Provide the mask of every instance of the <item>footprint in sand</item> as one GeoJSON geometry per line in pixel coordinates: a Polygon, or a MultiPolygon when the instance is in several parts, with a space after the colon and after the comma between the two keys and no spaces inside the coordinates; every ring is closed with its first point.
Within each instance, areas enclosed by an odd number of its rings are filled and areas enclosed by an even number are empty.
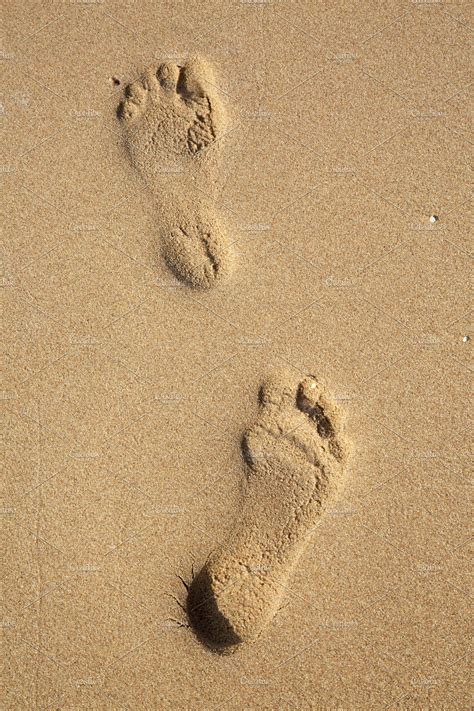
{"type": "Polygon", "coordinates": [[[214,209],[220,153],[218,139],[225,129],[225,113],[214,90],[214,81],[211,69],[203,60],[191,59],[180,65],[168,61],[157,68],[149,68],[142,79],[128,86],[118,109],[118,116],[123,127],[126,144],[132,163],[155,196],[163,252],[166,262],[177,277],[193,287],[209,288],[226,276],[230,269],[230,257],[227,237],[214,209]],[[183,176],[193,179],[196,189],[189,195],[189,188],[184,185],[183,176]]]}
{"type": "Polygon", "coordinates": [[[347,449],[343,439],[341,414],[314,377],[308,376],[299,381],[286,372],[280,372],[271,377],[262,387],[260,395],[261,408],[258,420],[245,434],[242,447],[248,470],[242,514],[237,525],[224,545],[209,557],[207,563],[192,582],[188,593],[187,608],[189,619],[199,638],[214,650],[228,651],[242,643],[256,638],[278,610],[292,571],[324,509],[336,493],[344,473],[347,449]]]}

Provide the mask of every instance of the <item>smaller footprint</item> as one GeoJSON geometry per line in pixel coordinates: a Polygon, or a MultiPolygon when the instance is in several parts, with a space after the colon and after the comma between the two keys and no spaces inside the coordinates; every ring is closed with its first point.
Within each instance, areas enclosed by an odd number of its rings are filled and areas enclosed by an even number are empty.
{"type": "Polygon", "coordinates": [[[215,83],[211,69],[202,59],[193,58],[181,65],[169,62],[148,69],[142,79],[128,86],[118,109],[118,116],[123,127],[126,146],[132,163],[148,186],[155,199],[163,255],[169,267],[177,277],[192,287],[209,288],[228,275],[231,269],[231,256],[226,232],[215,210],[214,204],[221,150],[218,141],[224,130],[226,120],[223,108],[214,88],[215,83]],[[196,187],[191,196],[188,189],[190,178],[196,187]],[[189,179],[187,185],[182,177],[189,179]]]}
{"type": "Polygon", "coordinates": [[[229,538],[208,560],[191,584],[187,600],[188,617],[198,637],[215,651],[229,651],[257,638],[279,609],[291,574],[320,517],[328,503],[333,500],[343,479],[347,456],[347,448],[343,434],[342,414],[313,375],[299,379],[282,370],[270,377],[261,388],[259,418],[244,435],[242,449],[247,468],[246,488],[241,515],[229,538]]]}

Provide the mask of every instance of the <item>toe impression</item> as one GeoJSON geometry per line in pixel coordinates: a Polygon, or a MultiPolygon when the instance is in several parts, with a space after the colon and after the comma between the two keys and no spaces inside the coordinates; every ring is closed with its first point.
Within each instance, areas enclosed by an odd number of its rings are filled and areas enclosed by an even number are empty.
{"type": "Polygon", "coordinates": [[[179,78],[180,72],[179,66],[171,62],[167,62],[160,65],[157,71],[156,75],[160,84],[165,90],[170,91],[176,91],[177,86],[179,78]]]}

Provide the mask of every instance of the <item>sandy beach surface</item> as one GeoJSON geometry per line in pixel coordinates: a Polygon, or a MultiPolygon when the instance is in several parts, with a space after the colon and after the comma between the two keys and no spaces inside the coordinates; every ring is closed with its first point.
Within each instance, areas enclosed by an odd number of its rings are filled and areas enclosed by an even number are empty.
{"type": "Polygon", "coordinates": [[[469,46],[473,29],[467,2],[422,1],[197,0],[12,0],[6,4],[2,53],[3,310],[5,475],[3,500],[5,684],[7,709],[340,709],[470,709],[468,644],[470,503],[468,398],[472,331],[470,297],[471,145],[469,46]]]}

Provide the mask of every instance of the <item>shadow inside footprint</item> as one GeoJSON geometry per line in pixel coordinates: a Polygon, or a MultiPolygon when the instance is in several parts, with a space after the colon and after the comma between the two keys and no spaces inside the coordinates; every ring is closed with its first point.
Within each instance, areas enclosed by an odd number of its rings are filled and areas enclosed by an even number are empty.
{"type": "Polygon", "coordinates": [[[224,653],[243,641],[235,632],[230,623],[220,610],[211,582],[211,578],[205,566],[194,579],[190,586],[187,599],[187,612],[189,620],[199,640],[214,651],[224,653]]]}
{"type": "Polygon", "coordinates": [[[296,403],[298,408],[309,416],[316,424],[317,429],[320,436],[325,439],[335,436],[334,429],[332,424],[320,404],[309,401],[302,385],[300,385],[297,392],[296,403]]]}

